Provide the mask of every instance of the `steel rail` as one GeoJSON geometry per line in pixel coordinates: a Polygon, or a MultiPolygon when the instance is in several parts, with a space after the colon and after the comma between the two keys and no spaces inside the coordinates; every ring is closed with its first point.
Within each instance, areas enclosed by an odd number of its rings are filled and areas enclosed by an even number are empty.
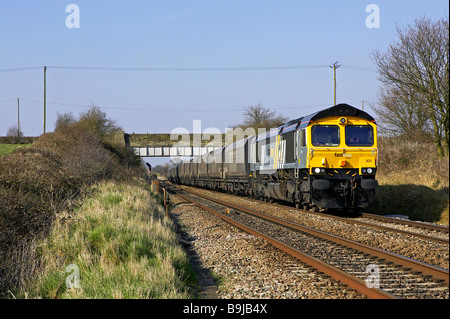
{"type": "MultiPolygon", "coordinates": [[[[449,227],[447,226],[432,224],[422,223],[424,222],[413,221],[384,216],[382,215],[378,215],[366,213],[362,213],[362,217],[391,223],[395,223],[401,225],[406,225],[414,227],[427,229],[443,233],[449,233],[449,227]]],[[[448,245],[448,241],[447,239],[447,243],[448,245]]]]}
{"type": "MultiPolygon", "coordinates": [[[[374,224],[362,221],[355,220],[337,216],[329,215],[323,213],[317,212],[311,212],[307,211],[307,213],[310,213],[330,218],[344,222],[349,224],[353,224],[377,229],[386,231],[390,231],[401,234],[420,238],[424,240],[431,241],[435,242],[440,244],[449,245],[449,239],[440,238],[409,231],[390,227],[381,225],[374,224]]],[[[374,218],[365,213],[361,217],[392,223],[391,218],[374,218]]],[[[400,224],[398,225],[414,226],[421,223],[414,222],[405,220],[405,222],[401,221],[396,224],[400,224]]],[[[436,230],[441,228],[433,228],[429,227],[415,226],[427,229],[436,230]]],[[[303,211],[305,210],[299,209],[297,209],[303,211]]],[[[376,216],[375,214],[371,216],[376,216]]]]}
{"type": "Polygon", "coordinates": [[[365,222],[354,220],[349,220],[345,218],[336,216],[333,216],[334,219],[342,221],[347,223],[354,224],[366,227],[369,227],[377,229],[390,231],[402,234],[420,238],[426,240],[435,242],[440,244],[449,245],[449,240],[447,239],[440,238],[426,235],[409,231],[394,228],[381,225],[373,224],[365,222]]]}
{"type": "MultiPolygon", "coordinates": [[[[307,213],[334,219],[350,224],[353,224],[377,229],[386,231],[390,231],[423,239],[423,240],[432,241],[440,244],[449,245],[449,239],[440,238],[409,231],[371,223],[347,218],[319,212],[313,212],[302,209],[259,200],[245,197],[246,200],[257,203],[263,202],[265,204],[280,208],[280,207],[284,207],[288,209],[292,209],[307,213]]],[[[445,226],[429,224],[414,221],[404,220],[400,220],[393,218],[384,216],[365,213],[362,213],[362,217],[389,223],[397,223],[395,224],[419,228],[445,233],[449,233],[449,228],[445,226]]]]}
{"type": "Polygon", "coordinates": [[[403,256],[387,251],[360,243],[338,236],[321,231],[276,217],[267,215],[238,205],[233,204],[214,198],[196,193],[192,193],[193,195],[230,207],[279,224],[287,227],[308,233],[311,235],[330,240],[332,241],[357,250],[397,264],[421,272],[426,275],[430,275],[436,279],[442,280],[448,284],[449,284],[449,272],[448,270],[403,256]]]}
{"type": "Polygon", "coordinates": [[[240,223],[196,201],[177,192],[175,194],[181,198],[192,203],[205,210],[218,216],[232,225],[250,234],[260,237],[277,248],[283,251],[329,276],[352,288],[371,299],[398,299],[397,297],[383,290],[376,288],[368,288],[366,282],[331,265],[329,265],[290,246],[267,235],[240,223]]]}
{"type": "MultiPolygon", "coordinates": [[[[400,229],[370,223],[333,215],[320,212],[314,212],[306,210],[299,208],[292,207],[292,209],[298,210],[305,213],[312,214],[341,221],[350,224],[354,224],[362,226],[369,227],[377,229],[390,231],[402,234],[420,238],[426,240],[435,242],[440,244],[449,245],[449,239],[445,239],[400,229]]],[[[426,224],[414,221],[405,220],[401,220],[390,217],[365,213],[362,213],[361,217],[380,221],[388,223],[395,223],[399,225],[403,225],[413,227],[440,232],[443,233],[448,233],[449,231],[448,227],[439,225],[426,224]]],[[[272,205],[280,208],[280,205],[273,203],[267,202],[269,203],[263,202],[266,204],[272,205]]],[[[250,201],[259,202],[259,200],[251,199],[249,198],[250,201]]]]}

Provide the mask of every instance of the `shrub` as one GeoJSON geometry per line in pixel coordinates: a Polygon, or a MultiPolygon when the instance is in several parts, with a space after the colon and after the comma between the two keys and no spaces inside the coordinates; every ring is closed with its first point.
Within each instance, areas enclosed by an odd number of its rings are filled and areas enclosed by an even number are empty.
{"type": "Polygon", "coordinates": [[[122,130],[116,123],[115,121],[107,117],[106,113],[101,111],[98,106],[92,105],[89,109],[81,114],[79,118],[78,123],[83,129],[88,130],[102,139],[112,134],[116,131],[122,130]]]}
{"type": "Polygon", "coordinates": [[[107,178],[126,179],[144,169],[140,167],[140,160],[132,152],[124,147],[107,142],[108,138],[107,134],[112,127],[109,120],[95,127],[101,131],[86,129],[88,123],[96,116],[103,118],[97,111],[88,114],[82,121],[59,127],[56,132],[42,135],[31,147],[18,149],[12,154],[5,155],[0,158],[0,294],[4,294],[15,287],[20,287],[40,268],[33,244],[49,234],[56,216],[61,212],[71,210],[88,190],[91,185],[107,178]],[[101,125],[106,125],[106,130],[101,129],[101,125]]]}

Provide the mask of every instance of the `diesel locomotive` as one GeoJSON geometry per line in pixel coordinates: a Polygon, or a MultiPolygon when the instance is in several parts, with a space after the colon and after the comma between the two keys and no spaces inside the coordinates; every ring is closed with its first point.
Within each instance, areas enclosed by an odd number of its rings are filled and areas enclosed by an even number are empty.
{"type": "Polygon", "coordinates": [[[168,169],[168,179],[172,182],[234,193],[242,193],[260,199],[269,201],[278,200],[290,201],[297,207],[315,211],[328,208],[354,210],[368,206],[373,201],[376,188],[378,184],[375,178],[378,160],[377,137],[377,127],[374,118],[367,113],[347,104],[340,104],[288,122],[261,134],[246,137],[229,145],[172,166],[168,169]]]}

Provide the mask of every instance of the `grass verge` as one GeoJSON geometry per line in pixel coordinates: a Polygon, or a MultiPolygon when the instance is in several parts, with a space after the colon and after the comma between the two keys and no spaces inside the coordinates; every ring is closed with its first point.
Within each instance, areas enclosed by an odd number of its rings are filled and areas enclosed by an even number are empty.
{"type": "Polygon", "coordinates": [[[187,256],[178,243],[173,223],[165,217],[165,211],[150,194],[143,184],[126,184],[114,182],[102,182],[95,189],[95,195],[85,200],[81,207],[69,215],[60,214],[49,237],[37,246],[37,251],[41,258],[42,271],[26,289],[17,294],[22,298],[49,298],[53,299],[92,298],[196,298],[195,291],[197,280],[195,274],[192,270],[187,256]],[[75,284],[78,277],[78,288],[69,288],[71,284],[75,284]]]}
{"type": "Polygon", "coordinates": [[[14,152],[17,148],[29,147],[33,144],[0,144],[0,156],[10,154],[14,152]]]}

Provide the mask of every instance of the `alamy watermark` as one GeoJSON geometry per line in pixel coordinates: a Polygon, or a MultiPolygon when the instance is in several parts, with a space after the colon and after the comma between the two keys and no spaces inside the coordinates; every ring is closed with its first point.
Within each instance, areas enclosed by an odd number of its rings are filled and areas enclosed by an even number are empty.
{"type": "MultiPolygon", "coordinates": [[[[255,128],[251,127],[247,128],[236,127],[232,128],[226,128],[223,134],[220,129],[212,127],[202,130],[201,124],[201,120],[193,120],[192,141],[190,132],[187,128],[179,127],[172,130],[170,134],[170,140],[175,142],[173,145],[174,148],[192,147],[198,149],[202,148],[205,153],[208,148],[208,150],[226,147],[224,157],[211,155],[204,159],[206,163],[246,163],[244,144],[239,142],[246,138],[250,138],[253,136],[258,136],[260,149],[264,150],[261,155],[263,162],[267,162],[274,153],[274,149],[276,142],[278,129],[255,128]]],[[[176,164],[181,161],[180,156],[174,156],[170,159],[176,164]]],[[[256,159],[252,157],[246,160],[250,163],[256,163],[256,159]]],[[[195,157],[206,153],[200,154],[191,154],[187,157],[195,157]]],[[[279,145],[284,141],[280,141],[279,145]]]]}
{"type": "Polygon", "coordinates": [[[80,28],[80,9],[78,5],[74,4],[70,4],[66,6],[65,12],[70,13],[66,18],[65,23],[66,27],[70,29],[75,28],[80,28]]]}
{"type": "MultiPolygon", "coordinates": [[[[370,14],[366,18],[365,23],[366,27],[370,29],[375,28],[380,28],[380,7],[376,4],[370,4],[365,7],[365,12],[370,14]]],[[[66,6],[65,12],[70,14],[66,18],[65,23],[66,27],[70,29],[75,28],[80,28],[80,7],[76,4],[70,4],[66,6]]]]}
{"type": "Polygon", "coordinates": [[[365,23],[366,27],[370,29],[375,28],[380,28],[380,9],[378,5],[374,4],[370,4],[366,6],[366,13],[370,13],[366,18],[365,23]]]}
{"type": "Polygon", "coordinates": [[[366,273],[370,274],[369,275],[365,280],[366,286],[369,288],[380,288],[380,270],[378,265],[373,264],[369,264],[366,268],[366,273]]]}
{"type": "Polygon", "coordinates": [[[75,264],[70,264],[65,268],[65,272],[70,274],[66,277],[66,281],[65,281],[67,290],[68,289],[78,289],[81,287],[80,284],[80,272],[79,267],[75,264]]]}

